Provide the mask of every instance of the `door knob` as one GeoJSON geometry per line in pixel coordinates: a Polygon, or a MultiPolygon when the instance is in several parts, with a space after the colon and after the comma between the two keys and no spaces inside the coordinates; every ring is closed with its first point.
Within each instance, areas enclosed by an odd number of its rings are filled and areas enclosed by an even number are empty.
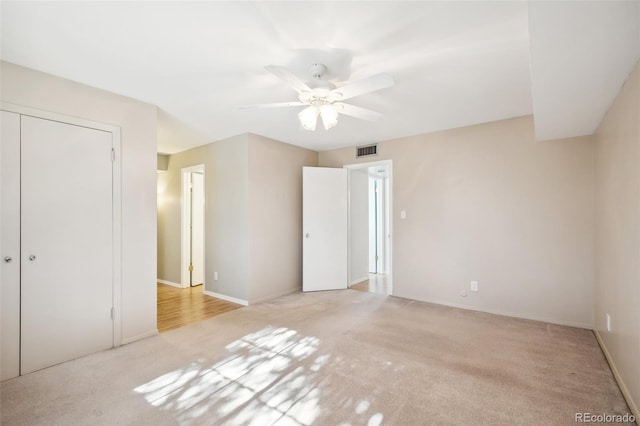
{"type": "Polygon", "coordinates": [[[32,254],[32,255],[29,256],[29,260],[32,261],[34,261],[36,258],[36,256],[32,254]]]}
{"type": "Polygon", "coordinates": [[[6,263],[11,263],[12,261],[12,257],[8,256],[7,255],[4,259],[6,263]]]}

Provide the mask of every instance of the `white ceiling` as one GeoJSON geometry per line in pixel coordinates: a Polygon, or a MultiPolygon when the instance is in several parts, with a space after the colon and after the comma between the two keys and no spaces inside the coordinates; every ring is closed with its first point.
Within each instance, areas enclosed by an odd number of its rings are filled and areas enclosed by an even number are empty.
{"type": "Polygon", "coordinates": [[[592,134],[640,54],[640,8],[637,2],[492,2],[327,2],[12,2],[2,1],[1,59],[154,104],[160,108],[158,151],[172,153],[248,131],[318,151],[504,119],[534,113],[538,139],[592,134]],[[349,103],[379,111],[384,117],[374,124],[342,115],[336,128],[311,132],[301,129],[296,116],[301,107],[253,110],[239,110],[242,105],[296,100],[296,93],[264,69],[267,64],[284,65],[306,80],[311,62],[324,62],[336,86],[382,72],[393,75],[396,86],[352,99],[349,103]]]}
{"type": "Polygon", "coordinates": [[[530,3],[530,26],[533,105],[536,135],[539,140],[551,139],[592,134],[595,130],[639,57],[640,49],[640,8],[638,2],[545,1],[530,3]]]}

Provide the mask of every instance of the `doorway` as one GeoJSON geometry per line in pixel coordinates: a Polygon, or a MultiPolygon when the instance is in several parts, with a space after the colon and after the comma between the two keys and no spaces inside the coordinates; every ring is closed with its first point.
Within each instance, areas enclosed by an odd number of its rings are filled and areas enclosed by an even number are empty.
{"type": "Polygon", "coordinates": [[[389,295],[392,295],[392,223],[391,219],[392,193],[392,160],[386,160],[375,162],[365,163],[345,166],[349,171],[349,284],[351,288],[389,295]]]}
{"type": "Polygon", "coordinates": [[[205,164],[194,166],[182,169],[182,214],[181,283],[183,288],[204,285],[205,281],[205,246],[204,242],[205,234],[205,164]]]}

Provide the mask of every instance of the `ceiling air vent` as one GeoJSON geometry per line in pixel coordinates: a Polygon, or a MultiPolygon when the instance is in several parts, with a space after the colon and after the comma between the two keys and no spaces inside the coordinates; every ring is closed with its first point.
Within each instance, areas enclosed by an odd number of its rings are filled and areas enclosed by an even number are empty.
{"type": "Polygon", "coordinates": [[[370,156],[374,156],[377,155],[377,144],[373,144],[371,145],[356,147],[356,158],[366,157],[370,156]]]}

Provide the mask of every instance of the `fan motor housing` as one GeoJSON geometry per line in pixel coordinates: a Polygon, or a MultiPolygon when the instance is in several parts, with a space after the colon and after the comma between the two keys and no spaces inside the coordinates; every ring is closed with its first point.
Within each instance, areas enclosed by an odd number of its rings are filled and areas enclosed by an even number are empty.
{"type": "Polygon", "coordinates": [[[326,72],[327,71],[327,67],[323,64],[317,63],[315,63],[311,65],[311,73],[313,78],[317,80],[322,78],[326,72]]]}

